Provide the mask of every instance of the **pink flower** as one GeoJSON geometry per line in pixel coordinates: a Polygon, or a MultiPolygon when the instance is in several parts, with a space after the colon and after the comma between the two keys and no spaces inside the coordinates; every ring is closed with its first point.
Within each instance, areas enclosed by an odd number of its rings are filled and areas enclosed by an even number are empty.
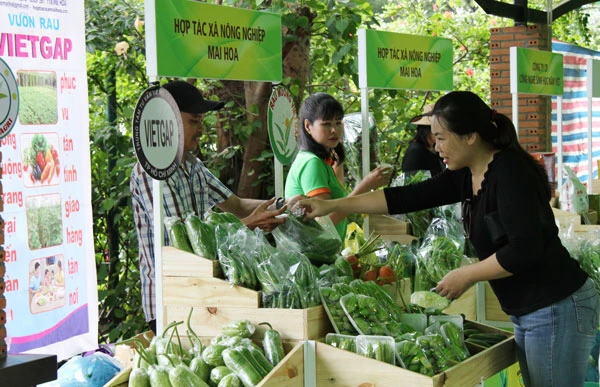
{"type": "Polygon", "coordinates": [[[465,72],[467,75],[472,77],[474,74],[474,70],[471,68],[469,68],[465,70],[465,72]]]}

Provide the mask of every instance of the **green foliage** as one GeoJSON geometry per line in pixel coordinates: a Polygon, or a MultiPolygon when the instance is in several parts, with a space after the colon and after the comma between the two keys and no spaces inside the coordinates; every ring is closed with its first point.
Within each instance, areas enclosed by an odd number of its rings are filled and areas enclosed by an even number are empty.
{"type": "Polygon", "coordinates": [[[101,342],[114,342],[122,338],[128,338],[147,329],[141,306],[140,279],[137,258],[137,240],[133,224],[129,186],[129,177],[135,158],[131,145],[131,118],[138,97],[147,86],[145,74],[144,40],[142,34],[133,27],[136,17],[143,19],[143,0],[117,1],[86,0],[86,24],[88,84],[89,91],[91,160],[92,170],[92,200],[99,301],[99,338],[101,342]],[[125,55],[118,56],[114,50],[115,44],[125,40],[130,46],[125,55]]]}

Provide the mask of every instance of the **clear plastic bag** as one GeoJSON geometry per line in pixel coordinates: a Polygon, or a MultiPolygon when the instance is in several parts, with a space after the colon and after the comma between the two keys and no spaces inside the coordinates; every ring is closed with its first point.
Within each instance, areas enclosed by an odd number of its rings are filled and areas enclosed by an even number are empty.
{"type": "Polygon", "coordinates": [[[323,306],[336,333],[340,334],[353,335],[353,336],[358,334],[358,332],[344,311],[340,302],[340,299],[346,294],[350,293],[352,289],[349,285],[343,284],[335,284],[330,287],[322,287],[319,289],[323,306]]]}
{"type": "Polygon", "coordinates": [[[306,221],[303,220],[304,215],[297,216],[289,213],[286,222],[278,226],[272,233],[278,249],[290,251],[298,251],[307,257],[311,262],[317,266],[334,263],[338,256],[342,246],[342,242],[333,223],[330,218],[326,216],[306,221]]]}
{"type": "Polygon", "coordinates": [[[589,208],[589,200],[585,186],[581,182],[572,170],[568,166],[564,166],[563,170],[566,177],[565,183],[562,185],[559,198],[561,209],[584,216],[584,220],[587,219],[586,225],[590,223],[587,215],[589,208]]]}
{"type": "Polygon", "coordinates": [[[367,335],[359,335],[356,339],[356,353],[360,355],[381,361],[394,365],[396,364],[396,355],[395,342],[393,338],[389,336],[367,335]]]}
{"type": "MultiPolygon", "coordinates": [[[[362,180],[362,135],[363,131],[362,122],[362,113],[358,112],[345,115],[343,119],[344,127],[344,133],[343,140],[346,157],[344,164],[348,173],[347,179],[350,186],[354,186],[362,180]]],[[[371,147],[370,158],[372,166],[376,165],[380,158],[378,145],[376,124],[372,113],[368,113],[369,131],[369,143],[371,147]]]]}
{"type": "Polygon", "coordinates": [[[335,333],[327,333],[325,340],[326,344],[330,345],[334,347],[346,350],[352,352],[356,353],[356,340],[357,336],[339,334],[335,333]]]}
{"type": "Polygon", "coordinates": [[[261,260],[259,255],[262,250],[259,247],[262,242],[256,237],[255,233],[248,229],[247,227],[232,223],[222,223],[217,225],[215,229],[218,259],[222,269],[228,281],[232,286],[236,285],[252,289],[258,289],[258,282],[255,271],[255,265],[261,260]]]}

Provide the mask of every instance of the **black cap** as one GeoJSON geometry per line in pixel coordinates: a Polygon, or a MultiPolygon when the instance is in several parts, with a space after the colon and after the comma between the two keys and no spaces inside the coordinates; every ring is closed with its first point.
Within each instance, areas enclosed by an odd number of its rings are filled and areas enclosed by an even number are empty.
{"type": "Polygon", "coordinates": [[[171,81],[162,86],[170,93],[176,102],[180,111],[195,114],[199,114],[221,109],[224,105],[224,102],[207,100],[203,97],[200,91],[193,85],[184,81],[171,81]]]}

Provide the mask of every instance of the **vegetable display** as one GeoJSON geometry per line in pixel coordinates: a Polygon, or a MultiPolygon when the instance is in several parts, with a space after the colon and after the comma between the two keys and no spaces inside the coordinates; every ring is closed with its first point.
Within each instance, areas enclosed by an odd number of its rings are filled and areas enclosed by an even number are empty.
{"type": "Polygon", "coordinates": [[[250,340],[256,328],[249,320],[235,320],[223,325],[219,336],[213,338],[208,346],[205,346],[192,329],[190,323],[192,310],[189,311],[187,325],[190,348],[185,350],[181,344],[177,327],[184,322],[173,322],[167,326],[161,334],[153,337],[147,347],[137,337],[120,343],[133,342],[136,349],[128,384],[132,387],[148,386],[153,387],[191,387],[255,387],[274,367],[270,358],[281,360],[284,356],[279,332],[269,326],[263,345],[269,348],[269,358],[261,348],[250,340]]]}

